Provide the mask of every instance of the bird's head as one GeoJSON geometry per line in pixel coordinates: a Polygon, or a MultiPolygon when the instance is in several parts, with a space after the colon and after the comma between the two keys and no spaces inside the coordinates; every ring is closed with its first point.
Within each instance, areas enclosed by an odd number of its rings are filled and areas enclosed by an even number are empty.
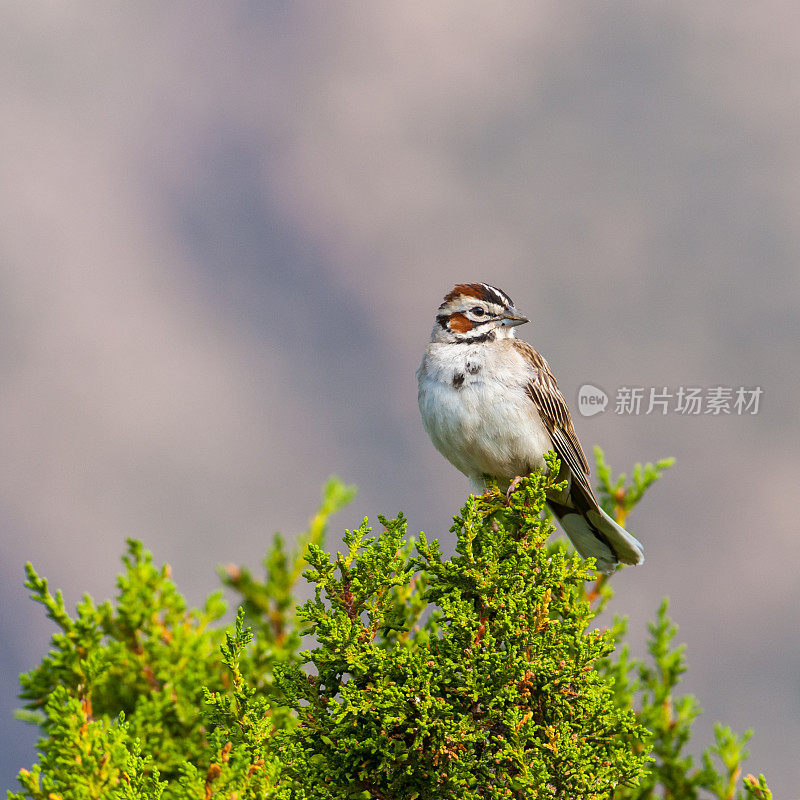
{"type": "Polygon", "coordinates": [[[530,321],[517,311],[511,299],[503,291],[484,283],[466,283],[457,285],[445,297],[439,308],[431,337],[431,342],[450,343],[475,343],[514,337],[514,327],[530,321]]]}

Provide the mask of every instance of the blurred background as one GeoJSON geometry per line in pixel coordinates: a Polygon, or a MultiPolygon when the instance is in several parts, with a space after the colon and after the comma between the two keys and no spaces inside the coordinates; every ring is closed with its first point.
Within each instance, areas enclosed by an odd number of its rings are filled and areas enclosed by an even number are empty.
{"type": "Polygon", "coordinates": [[[4,788],[35,759],[36,731],[13,719],[18,673],[39,663],[53,629],[22,587],[25,560],[64,592],[71,609],[82,593],[109,598],[126,536],[142,539],[195,604],[217,587],[216,566],[230,561],[257,567],[271,533],[302,531],[330,472],[360,486],[357,502],[338,517],[328,545],[363,516],[405,510],[411,527],[450,542],[449,523],[469,485],[431,446],[418,418],[415,373],[441,298],[457,281],[487,281],[505,290],[534,322],[519,331],[548,357],[574,410],[579,385],[592,382],[612,398],[606,413],[575,421],[585,448],[601,443],[615,471],[671,454],[678,462],[630,518],[630,528],[646,545],[647,564],[616,575],[614,611],[629,615],[634,654],[644,654],[645,627],[665,594],[689,651],[685,686],[704,706],[696,746],[707,743],[715,719],[754,732],[748,769],[766,774],[778,798],[800,795],[800,593],[797,525],[800,260],[800,11],[795,3],[651,2],[386,3],[68,4],[11,0],[0,8],[0,517],[0,713],[0,758],[4,788]],[[613,399],[618,387],[760,386],[764,392],[757,415],[616,415],[613,399]]]}

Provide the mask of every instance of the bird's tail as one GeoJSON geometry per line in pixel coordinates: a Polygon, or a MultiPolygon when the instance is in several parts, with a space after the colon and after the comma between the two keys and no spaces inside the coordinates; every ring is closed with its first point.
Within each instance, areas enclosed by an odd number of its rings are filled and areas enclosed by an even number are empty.
{"type": "Polygon", "coordinates": [[[640,542],[619,525],[599,507],[589,509],[582,513],[575,509],[551,502],[550,506],[579,553],[585,558],[591,556],[595,558],[598,570],[605,573],[612,573],[619,563],[637,565],[644,562],[643,548],[640,542]]]}

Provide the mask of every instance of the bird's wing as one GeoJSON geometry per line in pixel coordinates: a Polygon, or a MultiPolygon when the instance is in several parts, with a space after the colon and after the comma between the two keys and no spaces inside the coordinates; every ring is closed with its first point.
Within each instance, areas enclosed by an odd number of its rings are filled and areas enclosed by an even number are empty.
{"type": "Polygon", "coordinates": [[[515,339],[512,344],[531,366],[532,375],[526,389],[549,433],[554,449],[562,463],[568,467],[572,475],[573,485],[577,484],[590,501],[596,506],[597,502],[589,481],[590,472],[588,463],[574,429],[569,409],[546,360],[531,346],[525,342],[515,339]]]}

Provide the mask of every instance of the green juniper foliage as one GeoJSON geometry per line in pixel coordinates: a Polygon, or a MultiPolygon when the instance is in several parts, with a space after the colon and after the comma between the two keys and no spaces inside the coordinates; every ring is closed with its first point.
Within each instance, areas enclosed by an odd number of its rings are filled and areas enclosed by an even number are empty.
{"type": "MultiPolygon", "coordinates": [[[[632,711],[615,706],[612,687],[593,668],[595,661],[611,653],[610,635],[587,630],[592,614],[582,588],[592,572],[577,557],[559,549],[547,556],[544,544],[553,527],[539,515],[553,479],[536,473],[508,501],[500,492],[469,500],[452,529],[458,538],[456,557],[445,561],[437,545],[420,536],[417,558],[409,559],[405,547],[405,519],[380,520],[385,529],[379,538],[370,537],[367,523],[344,537],[348,551],[332,560],[318,548],[310,549],[308,579],[316,585],[316,596],[301,611],[319,645],[302,657],[315,668],[308,676],[296,666],[282,670],[282,684],[300,722],[296,732],[305,757],[297,773],[312,784],[326,782],[341,798],[362,791],[365,797],[429,798],[608,797],[616,785],[634,783],[647,763],[644,746],[633,752],[629,743],[646,738],[632,711]],[[382,642],[391,616],[390,638],[400,618],[393,589],[407,584],[417,570],[427,574],[426,600],[438,609],[423,642],[414,647],[382,642]]],[[[558,475],[558,466],[551,463],[550,475],[558,475]]]]}
{"type": "Polygon", "coordinates": [[[635,464],[630,483],[627,483],[627,475],[623,472],[614,481],[609,464],[606,463],[603,451],[599,446],[595,446],[594,451],[596,463],[596,471],[599,481],[599,495],[605,511],[615,517],[620,525],[624,525],[627,515],[654,483],[661,478],[663,471],[674,465],[675,458],[664,458],[655,463],[635,464]]]}
{"type": "MultiPolygon", "coordinates": [[[[380,520],[382,530],[374,535],[367,523],[345,533],[343,551],[331,557],[322,548],[328,518],[349,501],[355,491],[332,478],[325,488],[322,507],[292,553],[277,536],[265,559],[263,580],[241,567],[227,567],[221,577],[240,607],[232,630],[219,625],[225,606],[217,592],[199,609],[189,609],[164,567],[157,567],[139,543],[130,541],[115,601],[97,606],[85,596],[73,617],[29,564],[26,585],[57,627],[48,656],[21,679],[24,718],[40,726],[39,763],[19,773],[20,791],[8,792],[10,800],[82,800],[90,798],[285,800],[505,798],[721,799],[772,798],[763,777],[740,777],[746,741],[721,725],[697,766],[689,753],[692,722],[700,711],[694,698],[675,695],[686,662],[664,602],[650,630],[649,658],[635,661],[624,644],[625,620],[598,628],[594,618],[613,598],[609,583],[559,541],[547,542],[553,527],[542,508],[559,466],[551,455],[548,475],[534,473],[508,498],[496,490],[469,499],[453,523],[457,552],[446,559],[436,541],[408,538],[404,516],[380,520]],[[294,597],[301,572],[314,588],[314,598],[298,609],[294,597]],[[311,649],[300,651],[306,634],[311,649]]],[[[614,478],[598,451],[599,494],[608,511],[622,520],[671,461],[635,468],[631,484],[614,478]]]]}

